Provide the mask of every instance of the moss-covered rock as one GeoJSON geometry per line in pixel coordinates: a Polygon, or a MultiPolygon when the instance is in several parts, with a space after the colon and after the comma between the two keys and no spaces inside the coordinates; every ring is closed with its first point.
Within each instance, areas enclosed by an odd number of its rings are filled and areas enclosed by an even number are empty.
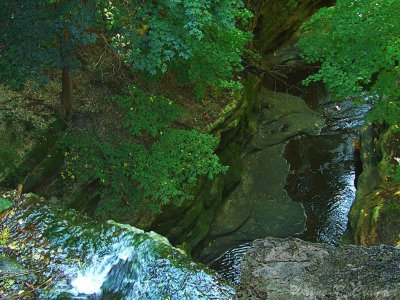
{"type": "Polygon", "coordinates": [[[9,168],[7,172],[3,174],[3,178],[0,182],[0,186],[14,188],[20,183],[24,185],[24,190],[28,192],[36,189],[37,188],[58,170],[63,160],[63,155],[61,150],[57,146],[57,141],[61,133],[65,127],[65,123],[62,121],[57,119],[49,123],[47,128],[42,131],[44,132],[38,132],[35,141],[29,150],[17,160],[11,168],[9,168]]]}
{"type": "Polygon", "coordinates": [[[150,223],[141,222],[140,227],[149,228],[166,236],[176,245],[184,244],[186,249],[195,247],[208,235],[212,222],[224,199],[225,195],[232,191],[241,179],[243,167],[243,155],[246,145],[249,140],[255,133],[259,109],[258,95],[260,87],[261,79],[249,73],[245,80],[243,95],[234,102],[228,104],[216,121],[208,127],[210,133],[220,137],[220,144],[216,150],[222,163],[230,168],[226,174],[221,174],[212,180],[202,178],[195,192],[195,199],[190,202],[182,202],[181,205],[168,207],[164,211],[161,215],[151,218],[146,218],[150,223]]]}
{"type": "Polygon", "coordinates": [[[22,182],[32,166],[25,166],[28,157],[30,158],[34,166],[46,155],[47,149],[36,151],[38,145],[43,144],[50,127],[54,127],[56,106],[59,100],[59,95],[56,84],[50,83],[40,89],[33,88],[32,85],[27,84],[24,89],[18,92],[13,91],[5,86],[0,85],[0,186],[16,188],[17,184],[22,182]],[[36,161],[32,161],[33,156],[37,156],[36,161]]]}
{"type": "MultiPolygon", "coordinates": [[[[205,110],[199,105],[191,104],[190,100],[184,103],[192,112],[194,124],[184,124],[220,137],[220,144],[217,151],[223,164],[230,166],[228,173],[220,175],[212,181],[205,179],[201,179],[197,188],[193,193],[197,197],[191,202],[183,202],[175,207],[167,207],[161,215],[143,214],[135,225],[147,229],[153,229],[168,236],[173,243],[183,245],[187,249],[196,246],[209,233],[210,225],[220,207],[223,200],[238,184],[242,176],[243,164],[243,154],[247,143],[256,132],[259,108],[258,95],[261,79],[248,73],[243,80],[244,85],[243,96],[232,100],[208,101],[209,107],[205,110]],[[211,114],[221,111],[215,107],[225,105],[218,117],[211,114]],[[200,117],[203,122],[196,122],[200,117]],[[193,110],[191,106],[199,107],[193,110]]],[[[55,196],[69,206],[90,214],[94,211],[99,199],[95,192],[99,187],[95,180],[81,186],[66,183],[59,179],[54,180],[54,172],[63,160],[62,153],[52,146],[55,142],[51,127],[49,133],[41,136],[40,145],[30,148],[31,156],[25,153],[15,168],[0,180],[5,186],[13,186],[17,183],[23,182],[26,190],[33,190],[49,197],[55,196]]],[[[98,74],[104,74],[104,70],[96,67],[100,57],[103,65],[105,48],[92,49],[82,57],[90,72],[78,72],[76,79],[76,108],[79,112],[75,117],[75,125],[80,128],[93,127],[101,134],[110,129],[114,133],[120,122],[118,118],[110,117],[120,114],[108,102],[100,100],[111,94],[106,85],[92,84],[99,81],[98,74]]],[[[257,22],[255,43],[256,47],[265,57],[289,38],[304,19],[324,1],[282,1],[284,2],[269,1],[253,2],[257,22]]],[[[112,61],[109,65],[113,71],[116,62],[112,61]]],[[[58,91],[53,91],[52,95],[58,97],[58,91]]],[[[121,78],[113,78],[122,82],[121,78]]]]}
{"type": "Polygon", "coordinates": [[[363,128],[361,135],[361,157],[363,164],[363,171],[358,180],[356,198],[349,215],[349,224],[352,235],[356,244],[365,245],[375,245],[384,244],[400,246],[400,190],[397,182],[393,182],[388,171],[393,167],[397,167],[398,161],[394,158],[399,158],[400,133],[393,127],[379,134],[372,124],[363,128]]]}
{"type": "Polygon", "coordinates": [[[210,233],[206,240],[204,249],[201,254],[203,259],[209,260],[217,257],[230,248],[242,243],[267,236],[286,237],[304,231],[306,218],[301,203],[293,202],[288,195],[285,189],[286,178],[290,171],[289,165],[283,155],[286,143],[290,139],[300,134],[318,134],[324,123],[323,118],[309,108],[302,99],[291,95],[269,91],[263,87],[258,95],[260,106],[260,111],[256,131],[246,148],[247,151],[243,159],[240,183],[224,202],[212,223],[210,233]]]}
{"type": "MultiPolygon", "coordinates": [[[[303,22],[321,7],[331,5],[335,1],[325,0],[298,0],[300,1],[288,0],[279,1],[271,0],[266,0],[264,1],[253,1],[252,5],[255,16],[256,25],[254,31],[254,45],[258,52],[266,58],[270,62],[274,61],[274,52],[279,48],[285,48],[286,45],[291,43],[295,33],[303,22]]],[[[285,55],[288,59],[288,53],[286,53],[279,58],[283,59],[285,55]]]]}
{"type": "MultiPolygon", "coordinates": [[[[161,299],[230,299],[233,292],[232,288],[219,280],[215,273],[198,264],[193,263],[184,252],[171,246],[167,239],[153,232],[147,232],[125,224],[119,224],[113,221],[103,222],[96,222],[71,209],[65,209],[33,194],[27,194],[20,197],[6,214],[0,216],[0,232],[8,231],[8,238],[1,246],[1,253],[8,257],[0,257],[0,271],[7,272],[0,274],[0,297],[6,299],[19,298],[18,293],[37,299],[152,299],[156,300],[161,299]],[[17,278],[23,274],[32,274],[35,278],[19,278],[27,284],[11,288],[3,283],[17,283],[17,278]],[[34,288],[28,284],[35,283],[34,288]]],[[[13,194],[2,195],[2,197],[12,198],[13,194]]]]}
{"type": "Polygon", "coordinates": [[[324,119],[309,108],[303,99],[288,94],[271,91],[266,89],[262,89],[259,95],[262,107],[260,119],[256,133],[251,141],[251,147],[255,149],[262,149],[268,146],[275,145],[283,142],[300,134],[310,135],[319,133],[324,124],[324,119]]]}
{"type": "Polygon", "coordinates": [[[3,198],[0,197],[0,213],[4,213],[2,212],[8,209],[13,206],[13,204],[10,200],[3,198]]]}
{"type": "Polygon", "coordinates": [[[11,259],[1,254],[0,255],[0,298],[5,299],[11,299],[7,296],[13,295],[22,299],[35,299],[35,295],[32,293],[26,292],[26,286],[36,286],[42,284],[38,280],[36,275],[36,271],[26,269],[22,265],[11,259]]]}

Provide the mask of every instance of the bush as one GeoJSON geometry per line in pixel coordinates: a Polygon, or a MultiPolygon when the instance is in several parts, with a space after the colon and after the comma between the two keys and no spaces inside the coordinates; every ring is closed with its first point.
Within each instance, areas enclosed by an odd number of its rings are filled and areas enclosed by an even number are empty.
{"type": "Polygon", "coordinates": [[[102,197],[95,213],[101,216],[125,221],[132,220],[138,213],[146,211],[155,212],[160,212],[164,205],[177,204],[181,201],[194,199],[190,192],[195,186],[199,176],[206,175],[211,179],[215,175],[221,172],[225,172],[228,168],[221,165],[217,156],[214,151],[218,141],[213,137],[194,130],[185,130],[174,128],[170,125],[184,115],[182,109],[170,100],[163,97],[147,94],[137,88],[133,87],[123,95],[115,98],[119,106],[125,110],[123,125],[128,135],[124,138],[117,138],[110,136],[101,139],[87,132],[70,132],[63,140],[63,145],[70,149],[66,154],[66,162],[62,175],[65,179],[76,180],[82,183],[86,183],[92,180],[97,180],[101,187],[97,193],[102,197]]]}

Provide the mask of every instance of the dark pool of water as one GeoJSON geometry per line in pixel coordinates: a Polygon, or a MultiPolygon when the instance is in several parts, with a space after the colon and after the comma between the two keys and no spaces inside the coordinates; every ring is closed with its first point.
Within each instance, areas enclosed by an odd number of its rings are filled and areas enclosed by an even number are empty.
{"type": "Polygon", "coordinates": [[[358,132],[360,127],[364,122],[369,105],[356,106],[350,101],[334,102],[323,99],[316,109],[320,113],[325,116],[327,125],[318,136],[303,136],[290,141],[286,147],[285,156],[291,167],[291,173],[287,178],[286,188],[292,200],[302,202],[307,216],[307,229],[300,237],[313,242],[321,242],[338,245],[341,237],[346,229],[348,220],[347,216],[355,197],[355,176],[356,170],[354,145],[358,140],[358,132]]]}
{"type": "Polygon", "coordinates": [[[347,226],[347,216],[355,196],[355,189],[354,185],[355,173],[352,142],[358,137],[354,134],[347,134],[343,136],[325,135],[314,137],[302,137],[289,142],[285,154],[291,166],[292,173],[287,178],[286,188],[292,200],[302,202],[306,212],[307,218],[306,230],[300,237],[306,240],[317,242],[322,242],[337,245],[347,226]]]}
{"type": "MultiPolygon", "coordinates": [[[[307,229],[299,238],[315,242],[322,242],[337,245],[347,226],[347,216],[355,197],[355,169],[354,142],[358,140],[358,129],[364,122],[368,109],[367,105],[356,107],[351,101],[337,102],[331,101],[327,98],[322,98],[318,104],[313,103],[313,108],[326,118],[326,126],[318,136],[301,136],[290,141],[287,145],[285,151],[285,157],[290,164],[291,172],[287,178],[286,188],[292,200],[301,202],[305,209],[307,217],[307,229]]],[[[228,251],[212,263],[211,267],[218,270],[220,274],[235,284],[239,284],[239,267],[244,255],[250,244],[246,243],[228,251]]]]}

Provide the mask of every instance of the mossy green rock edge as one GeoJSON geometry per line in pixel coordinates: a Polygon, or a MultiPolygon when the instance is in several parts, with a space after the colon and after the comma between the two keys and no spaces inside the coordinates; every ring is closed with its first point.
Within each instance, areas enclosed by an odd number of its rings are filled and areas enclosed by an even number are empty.
{"type": "Polygon", "coordinates": [[[194,247],[193,256],[197,257],[202,247],[201,243],[210,231],[210,226],[225,198],[237,185],[241,179],[243,168],[243,155],[247,143],[256,132],[257,121],[259,113],[259,101],[258,96],[261,85],[261,78],[248,73],[244,81],[244,90],[235,103],[229,104],[215,123],[209,126],[209,133],[219,137],[220,143],[216,151],[223,165],[229,166],[229,170],[224,174],[220,174],[212,180],[201,178],[197,187],[193,193],[195,197],[193,201],[184,202],[177,206],[166,207],[163,213],[152,220],[151,224],[139,224],[139,227],[153,230],[167,237],[174,245],[178,245],[190,252],[194,247]]]}
{"type": "MultiPolygon", "coordinates": [[[[109,221],[105,223],[92,220],[76,211],[52,204],[45,199],[33,194],[28,194],[22,196],[13,208],[4,214],[0,215],[0,232],[6,230],[9,234],[7,240],[1,249],[6,258],[17,262],[27,269],[37,272],[39,282],[44,282],[49,278],[54,278],[49,285],[37,290],[38,299],[54,299],[61,293],[68,293],[71,288],[71,281],[79,270],[85,270],[89,267],[96,267],[99,258],[107,254],[107,261],[113,262],[112,256],[119,262],[119,252],[128,253],[127,261],[134,271],[127,270],[126,276],[139,276],[138,281],[143,280],[154,286],[154,295],[161,295],[169,296],[169,292],[176,291],[177,285],[182,286],[181,280],[193,283],[187,284],[188,293],[199,291],[217,299],[229,299],[232,295],[233,291],[230,286],[220,281],[214,272],[199,264],[193,263],[183,251],[171,246],[167,239],[153,232],[145,232],[132,226],[109,221]],[[159,276],[153,279],[151,273],[156,267],[159,276]],[[160,279],[164,286],[158,286],[160,279]]],[[[109,284],[111,290],[120,277],[114,278],[111,271],[104,284],[109,284]]]]}
{"type": "MultiPolygon", "coordinates": [[[[396,246],[400,246],[400,224],[398,221],[400,218],[400,190],[397,183],[390,181],[387,172],[388,168],[393,162],[394,144],[389,142],[393,135],[398,133],[394,127],[389,128],[385,131],[377,132],[377,126],[373,124],[369,124],[361,129],[361,157],[363,164],[363,171],[359,178],[357,188],[356,198],[349,214],[349,231],[355,243],[361,245],[375,245],[384,244],[396,246]]],[[[348,242],[347,238],[344,242],[348,242]]]]}

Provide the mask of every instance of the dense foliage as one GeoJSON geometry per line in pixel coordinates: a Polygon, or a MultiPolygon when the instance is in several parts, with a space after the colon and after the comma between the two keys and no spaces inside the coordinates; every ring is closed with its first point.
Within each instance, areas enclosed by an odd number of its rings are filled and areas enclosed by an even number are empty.
{"type": "MultiPolygon", "coordinates": [[[[251,34],[245,30],[251,15],[241,0],[159,0],[155,1],[63,0],[2,0],[0,4],[0,83],[16,89],[41,84],[57,78],[62,73],[61,109],[66,120],[71,120],[73,87],[72,78],[84,62],[79,50],[91,48],[86,46],[96,44],[100,36],[109,51],[132,71],[158,80],[167,74],[171,84],[186,84],[199,96],[203,95],[210,89],[216,90],[222,88],[235,89],[241,86],[236,76],[242,70],[241,58],[245,45],[251,40],[251,34]]],[[[64,139],[63,145],[69,148],[66,152],[66,164],[63,174],[64,178],[85,183],[96,180],[100,185],[101,200],[97,211],[100,215],[132,217],[136,212],[146,210],[159,211],[163,205],[191,199],[190,192],[200,175],[212,176],[225,170],[220,164],[214,151],[217,141],[211,136],[192,130],[182,130],[171,125],[183,115],[183,111],[169,100],[162,97],[147,94],[133,87],[130,91],[114,99],[125,112],[122,132],[99,136],[95,132],[72,130],[64,139]]]]}
{"type": "MultiPolygon", "coordinates": [[[[400,1],[396,0],[338,0],[335,6],[322,9],[303,25],[303,34],[299,44],[308,62],[321,64],[320,70],[305,81],[308,82],[322,80],[328,89],[338,98],[352,97],[356,100],[372,100],[373,108],[369,115],[371,121],[383,122],[398,130],[400,119],[400,19],[398,15],[400,8],[400,1]]],[[[398,158],[393,158],[398,162],[393,166],[388,166],[387,173],[396,181],[400,180],[400,168],[398,158]]]]}
{"type": "Polygon", "coordinates": [[[161,72],[165,73],[170,68],[184,82],[195,83],[198,91],[203,91],[206,86],[218,87],[231,85],[234,72],[241,70],[241,57],[245,44],[250,41],[250,33],[243,31],[237,27],[237,20],[245,24],[251,15],[243,6],[242,1],[232,0],[213,1],[207,0],[159,0],[156,5],[150,1],[126,1],[124,5],[116,5],[114,1],[107,10],[108,23],[113,34],[114,47],[124,56],[125,62],[135,70],[142,70],[154,74],[161,72]]]}
{"type": "Polygon", "coordinates": [[[21,88],[28,79],[38,83],[46,82],[49,78],[49,70],[59,70],[63,67],[77,67],[77,62],[74,53],[77,47],[95,42],[96,35],[88,30],[96,24],[96,13],[95,1],[88,1],[84,6],[80,0],[65,1],[45,0],[6,0],[0,2],[0,82],[9,85],[14,88],[21,88]],[[64,37],[64,33],[69,35],[68,39],[64,37]]]}
{"type": "Polygon", "coordinates": [[[137,214],[144,211],[159,212],[164,205],[192,199],[191,191],[195,186],[199,175],[205,175],[212,179],[214,175],[227,170],[219,162],[218,157],[213,153],[217,143],[216,139],[209,135],[192,130],[184,130],[171,127],[171,123],[183,115],[182,109],[170,100],[160,96],[149,95],[134,86],[123,95],[114,98],[125,112],[123,127],[128,135],[123,138],[112,136],[101,138],[88,132],[69,134],[63,141],[71,150],[65,153],[67,158],[66,166],[63,172],[64,178],[84,183],[97,180],[101,187],[98,192],[102,198],[96,212],[101,216],[115,218],[119,220],[132,221],[137,214]]]}
{"type": "Polygon", "coordinates": [[[107,36],[114,48],[122,57],[124,62],[134,70],[145,71],[153,75],[167,72],[169,69],[177,75],[183,83],[188,82],[193,83],[198,91],[204,92],[206,87],[231,87],[237,85],[233,81],[234,73],[241,70],[241,57],[245,44],[250,41],[250,34],[238,28],[238,23],[245,25],[251,14],[243,6],[242,1],[232,0],[215,1],[211,0],[106,1],[102,0],[73,0],[69,1],[57,0],[6,0],[0,2],[0,81],[15,87],[21,87],[28,78],[40,83],[48,79],[50,70],[58,70],[64,67],[75,69],[78,65],[76,51],[78,47],[93,43],[100,34],[107,36]]]}
{"type": "Polygon", "coordinates": [[[307,82],[322,80],[330,91],[339,98],[351,97],[358,98],[368,98],[373,101],[374,109],[370,116],[374,120],[382,120],[390,124],[398,125],[400,113],[400,91],[399,87],[400,71],[399,65],[400,59],[400,19],[398,15],[400,8],[400,1],[396,0],[338,0],[335,6],[322,9],[317,13],[302,27],[303,33],[299,44],[308,62],[321,64],[319,71],[308,79],[307,82]]]}

